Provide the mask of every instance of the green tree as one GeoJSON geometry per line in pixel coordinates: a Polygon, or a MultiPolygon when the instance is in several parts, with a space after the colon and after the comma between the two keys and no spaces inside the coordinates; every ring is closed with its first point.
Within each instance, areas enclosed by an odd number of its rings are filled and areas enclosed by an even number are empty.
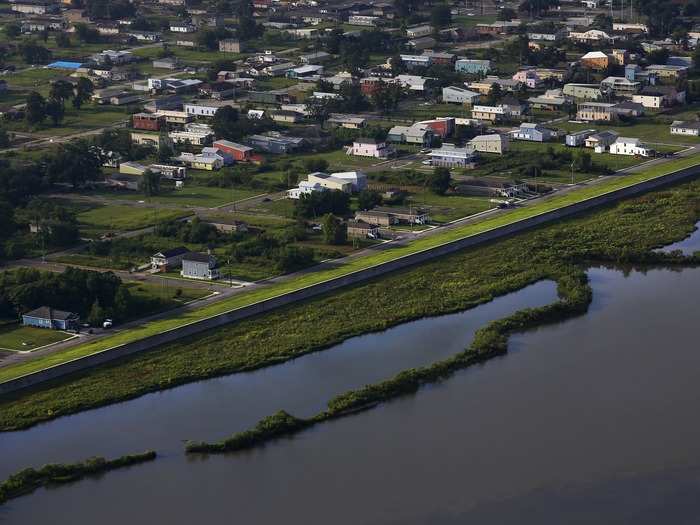
{"type": "Polygon", "coordinates": [[[431,16],[430,18],[432,26],[436,29],[440,29],[448,26],[451,22],[451,10],[449,6],[445,4],[438,4],[433,7],[431,11],[431,16]]]}
{"type": "Polygon", "coordinates": [[[47,174],[51,181],[64,182],[70,183],[74,188],[82,185],[87,181],[99,179],[101,172],[101,160],[97,149],[84,139],[79,139],[70,142],[67,144],[59,146],[58,150],[48,159],[47,168],[47,174]]]}
{"type": "Polygon", "coordinates": [[[303,161],[304,169],[308,172],[324,172],[328,169],[329,165],[328,161],[326,159],[318,158],[311,158],[303,161]]]}
{"type": "Polygon", "coordinates": [[[64,80],[55,80],[51,85],[49,94],[49,98],[60,102],[63,107],[65,101],[72,97],[74,95],[72,83],[64,80]]]}
{"type": "Polygon", "coordinates": [[[25,118],[30,125],[34,125],[42,123],[46,118],[46,100],[38,93],[34,91],[27,96],[25,114],[25,118]]]}
{"type": "Polygon", "coordinates": [[[357,203],[358,209],[363,210],[368,210],[382,203],[382,198],[378,191],[370,190],[365,189],[361,191],[358,195],[357,199],[357,203]]]}
{"type": "Polygon", "coordinates": [[[431,175],[427,178],[427,185],[432,192],[439,195],[444,195],[449,188],[451,176],[449,168],[443,167],[436,167],[431,175]]]}
{"type": "Polygon", "coordinates": [[[229,140],[239,140],[242,136],[242,128],[239,124],[239,113],[237,109],[229,106],[223,106],[215,112],[212,122],[212,128],[217,137],[229,140]]]}
{"type": "Polygon", "coordinates": [[[5,148],[9,146],[11,142],[11,138],[6,129],[2,128],[0,128],[0,148],[5,148]]]}
{"type": "Polygon", "coordinates": [[[21,35],[21,27],[19,23],[15,22],[8,22],[5,27],[5,32],[7,36],[11,39],[15,39],[21,35]]]}
{"type": "Polygon", "coordinates": [[[326,244],[338,245],[345,244],[347,240],[347,228],[345,223],[341,220],[337,218],[332,214],[329,213],[324,216],[321,222],[324,240],[326,244]]]}
{"type": "Polygon", "coordinates": [[[68,34],[63,32],[58,32],[55,37],[56,45],[61,48],[67,48],[71,47],[72,44],[70,38],[68,34]]]}
{"type": "Polygon", "coordinates": [[[592,165],[592,161],[591,154],[585,151],[577,151],[574,155],[573,164],[576,171],[581,173],[590,172],[592,165]]]}
{"type": "Polygon", "coordinates": [[[64,117],[65,112],[63,104],[61,101],[54,98],[50,98],[47,102],[45,106],[45,110],[46,114],[51,120],[54,126],[58,126],[62,121],[64,117]]]}
{"type": "Polygon", "coordinates": [[[154,196],[160,194],[160,185],[161,177],[160,173],[150,170],[146,170],[142,177],[142,187],[143,191],[146,196],[154,196]]]}
{"type": "Polygon", "coordinates": [[[90,309],[89,314],[87,319],[88,323],[92,326],[97,327],[101,326],[106,316],[105,312],[101,305],[100,306],[99,300],[95,300],[90,309]]]}
{"type": "Polygon", "coordinates": [[[90,99],[94,91],[94,85],[90,79],[81,76],[78,80],[73,99],[73,105],[76,109],[80,109],[83,104],[90,99]]]}

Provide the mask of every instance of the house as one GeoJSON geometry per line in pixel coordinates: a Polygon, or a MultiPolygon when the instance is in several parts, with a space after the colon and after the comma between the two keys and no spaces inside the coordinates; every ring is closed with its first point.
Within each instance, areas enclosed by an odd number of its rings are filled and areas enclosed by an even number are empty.
{"type": "Polygon", "coordinates": [[[310,194],[314,192],[319,192],[326,191],[325,187],[318,183],[312,183],[304,180],[299,182],[298,187],[289,189],[286,192],[286,196],[288,199],[292,199],[296,200],[301,198],[303,194],[304,195],[310,194]]]}
{"type": "Polygon", "coordinates": [[[453,117],[438,117],[431,120],[420,121],[418,124],[426,126],[432,130],[435,135],[440,137],[443,139],[453,135],[456,127],[456,119],[453,117]]]}
{"type": "Polygon", "coordinates": [[[613,64],[621,66],[625,66],[629,60],[630,55],[628,50],[624,49],[613,49],[611,57],[613,64]]]}
{"type": "Polygon", "coordinates": [[[378,141],[372,138],[358,138],[352,143],[354,144],[346,149],[346,154],[351,155],[386,159],[394,155],[396,150],[391,146],[387,145],[385,141],[378,141]]]}
{"type": "Polygon", "coordinates": [[[53,2],[41,0],[19,0],[11,4],[11,10],[18,13],[42,15],[57,13],[59,10],[59,5],[53,2]]]}
{"type": "Polygon", "coordinates": [[[367,238],[376,239],[380,238],[380,233],[378,225],[374,224],[371,224],[361,220],[349,220],[347,223],[347,237],[351,239],[359,238],[360,239],[365,239],[367,238]]]}
{"type": "Polygon", "coordinates": [[[61,31],[66,28],[66,24],[62,17],[43,17],[41,18],[37,17],[22,21],[21,28],[22,32],[33,32],[56,31],[61,31]]]}
{"type": "Polygon", "coordinates": [[[645,87],[638,93],[633,96],[632,101],[640,104],[646,108],[658,108],[670,106],[678,103],[683,104],[686,99],[686,92],[683,90],[678,90],[675,86],[669,85],[649,86],[645,87]]]}
{"type": "Polygon", "coordinates": [[[359,26],[372,27],[377,26],[381,19],[377,16],[359,15],[350,15],[347,22],[350,25],[355,25],[359,26]]]}
{"type": "Polygon", "coordinates": [[[326,173],[318,172],[307,175],[307,182],[311,185],[317,185],[326,189],[329,190],[341,191],[345,193],[351,193],[352,189],[352,183],[350,182],[326,173]]]}
{"type": "Polygon", "coordinates": [[[183,111],[165,110],[161,110],[153,114],[160,116],[164,118],[166,123],[171,124],[176,124],[180,126],[184,125],[192,121],[195,118],[183,111]]]}
{"type": "Polygon", "coordinates": [[[323,72],[325,66],[319,65],[310,65],[305,65],[291,69],[286,72],[286,77],[294,79],[312,79],[310,80],[318,79],[323,72]]]}
{"type": "MultiPolygon", "coordinates": [[[[429,36],[417,38],[408,41],[407,46],[408,47],[415,51],[430,49],[434,48],[436,46],[437,42],[433,37],[429,36]]],[[[428,63],[432,63],[431,59],[428,63]]]]}
{"type": "Polygon", "coordinates": [[[674,121],[670,127],[670,133],[675,135],[679,135],[700,136],[700,121],[674,121]]]}
{"type": "Polygon", "coordinates": [[[502,154],[509,150],[509,140],[508,135],[495,133],[493,134],[479,135],[471,139],[468,144],[475,149],[473,151],[488,153],[502,154]]]}
{"type": "Polygon", "coordinates": [[[152,67],[158,69],[168,69],[173,70],[178,68],[178,62],[176,58],[159,58],[161,59],[156,59],[152,61],[152,67]]]}
{"type": "Polygon", "coordinates": [[[235,85],[231,83],[223,81],[216,81],[203,84],[199,87],[199,93],[205,96],[208,96],[215,100],[222,100],[233,97],[235,95],[236,89],[235,85]]]}
{"type": "Polygon", "coordinates": [[[585,139],[585,147],[594,149],[595,153],[602,153],[606,152],[609,146],[617,140],[618,134],[613,131],[605,131],[597,133],[591,135],[585,139]]]}
{"type": "Polygon", "coordinates": [[[480,120],[486,120],[492,122],[496,122],[508,117],[505,108],[501,105],[496,106],[474,105],[472,108],[472,118],[480,120]]]}
{"type": "Polygon", "coordinates": [[[360,79],[360,88],[363,95],[370,97],[382,89],[385,84],[385,80],[381,78],[377,77],[368,77],[360,79]]]}
{"type": "Polygon", "coordinates": [[[184,22],[172,22],[169,27],[170,32],[179,33],[193,33],[197,31],[197,28],[192,24],[184,22]]]}
{"type": "Polygon", "coordinates": [[[199,125],[190,123],[192,124],[187,124],[183,130],[169,132],[169,137],[174,143],[181,144],[189,144],[197,146],[204,146],[212,142],[214,134],[210,127],[205,125],[199,125]]]}
{"type": "Polygon", "coordinates": [[[564,95],[561,89],[555,89],[551,90],[547,90],[543,95],[539,96],[530,97],[527,101],[530,107],[534,109],[542,109],[555,111],[560,110],[567,104],[571,102],[571,97],[564,95]]]}
{"type": "Polygon", "coordinates": [[[255,149],[265,152],[275,154],[284,154],[296,151],[304,147],[307,143],[306,139],[284,135],[278,132],[269,132],[264,135],[252,135],[247,138],[248,143],[255,149]]]}
{"type": "Polygon", "coordinates": [[[542,80],[534,69],[524,69],[515,73],[512,77],[513,80],[520,82],[530,89],[536,89],[542,84],[542,80]]]}
{"type": "Polygon", "coordinates": [[[480,23],[476,24],[476,30],[478,34],[485,35],[498,35],[511,33],[515,32],[520,25],[520,20],[514,20],[512,21],[498,21],[491,23],[480,23]]]}
{"type": "Polygon", "coordinates": [[[190,251],[183,246],[174,248],[161,251],[151,256],[151,266],[153,270],[167,271],[170,268],[180,267],[182,261],[182,257],[190,251]]]}
{"type": "Polygon", "coordinates": [[[568,36],[569,39],[577,42],[581,42],[591,44],[609,42],[614,40],[614,38],[603,31],[594,29],[583,32],[570,32],[568,36]]]}
{"type": "Polygon", "coordinates": [[[402,54],[400,57],[402,64],[408,69],[414,69],[420,67],[429,67],[431,63],[430,57],[426,55],[415,55],[402,54]]]}
{"type": "Polygon", "coordinates": [[[137,145],[146,146],[151,146],[158,147],[160,140],[160,136],[154,133],[136,132],[131,132],[130,135],[131,142],[137,145]]]}
{"type": "Polygon", "coordinates": [[[355,220],[365,222],[372,225],[388,227],[399,222],[397,218],[392,214],[388,212],[377,211],[374,209],[372,210],[367,210],[357,211],[355,214],[355,220]]]}
{"type": "Polygon", "coordinates": [[[420,208],[404,208],[384,207],[378,206],[370,210],[377,213],[384,213],[389,214],[394,217],[395,221],[399,223],[418,224],[426,224],[430,221],[429,216],[427,211],[420,208]]]}
{"type": "Polygon", "coordinates": [[[412,39],[431,35],[434,31],[433,27],[429,25],[419,25],[421,26],[408,27],[406,30],[406,36],[410,39],[412,39]]]}
{"type": "Polygon", "coordinates": [[[518,129],[512,132],[512,136],[514,139],[538,142],[546,142],[552,139],[554,135],[553,131],[543,127],[539,124],[535,123],[522,123],[518,129]]]}
{"type": "Polygon", "coordinates": [[[433,50],[429,50],[422,53],[426,56],[430,57],[431,64],[436,65],[442,65],[452,67],[456,59],[456,55],[452,53],[432,51],[433,50]]]}
{"type": "Polygon", "coordinates": [[[194,279],[209,280],[214,280],[220,278],[220,273],[218,268],[216,259],[213,255],[206,253],[189,252],[182,256],[182,269],[180,273],[182,277],[194,279]]]}
{"type": "Polygon", "coordinates": [[[108,187],[123,190],[137,191],[140,189],[142,180],[142,175],[136,175],[124,173],[113,173],[105,175],[105,182],[108,187]]]}
{"type": "Polygon", "coordinates": [[[682,65],[669,65],[653,64],[645,67],[645,72],[650,73],[654,73],[658,78],[673,81],[677,81],[686,78],[688,71],[688,66],[682,65]]]}
{"type": "Polygon", "coordinates": [[[614,96],[631,98],[635,94],[641,89],[641,83],[637,81],[632,81],[624,77],[609,76],[602,80],[600,84],[600,88],[603,93],[614,94],[614,96]]]}
{"type": "Polygon", "coordinates": [[[429,147],[432,143],[435,135],[433,129],[421,123],[416,123],[409,126],[395,126],[390,129],[387,135],[387,141],[391,142],[400,143],[418,144],[424,147],[429,147]]]}
{"type": "Polygon", "coordinates": [[[132,126],[134,129],[154,131],[158,131],[164,127],[165,119],[162,115],[155,113],[137,113],[132,115],[132,126]]]}
{"type": "Polygon", "coordinates": [[[585,144],[586,139],[597,132],[593,129],[588,129],[586,130],[582,130],[577,132],[573,132],[566,135],[565,140],[565,145],[572,147],[577,147],[585,144]]]}
{"type": "Polygon", "coordinates": [[[211,225],[216,228],[217,231],[224,233],[244,233],[249,231],[248,225],[245,222],[231,218],[225,218],[219,217],[215,218],[211,218],[200,216],[199,218],[202,223],[211,225]]]}
{"type": "Polygon", "coordinates": [[[217,171],[224,166],[224,159],[222,156],[210,154],[196,154],[189,152],[182,152],[176,159],[186,164],[191,168],[194,169],[209,171],[217,171]]]}
{"type": "Polygon", "coordinates": [[[340,172],[332,173],[331,176],[336,179],[348,182],[351,184],[351,192],[359,192],[366,189],[368,184],[367,181],[367,176],[364,172],[358,171],[351,171],[347,172],[340,172]]]}
{"type": "Polygon", "coordinates": [[[475,148],[469,144],[463,147],[459,147],[453,144],[443,143],[441,147],[437,149],[433,149],[428,155],[432,166],[453,167],[465,167],[473,165],[475,161],[475,148]]]}
{"type": "Polygon", "coordinates": [[[568,83],[563,86],[562,93],[567,96],[580,100],[587,100],[596,101],[602,99],[602,93],[598,84],[586,84],[568,83]]]}
{"type": "Polygon", "coordinates": [[[276,77],[285,76],[288,71],[295,68],[295,64],[288,62],[284,63],[274,64],[267,66],[262,69],[263,74],[272,77],[276,77]]]}
{"type": "Polygon", "coordinates": [[[163,177],[170,180],[184,180],[186,177],[186,167],[184,166],[169,165],[163,164],[152,164],[148,166],[148,170],[159,173],[163,177]]]}
{"type": "Polygon", "coordinates": [[[455,71],[457,72],[469,74],[487,74],[491,69],[491,60],[481,60],[461,58],[456,60],[455,65],[455,71]]]}
{"type": "Polygon", "coordinates": [[[617,114],[615,111],[615,104],[598,102],[582,102],[577,105],[577,119],[585,121],[612,121],[617,118],[617,114]]]}
{"type": "Polygon", "coordinates": [[[602,52],[598,51],[592,51],[583,55],[579,60],[582,67],[590,69],[599,70],[603,70],[607,68],[610,61],[608,55],[602,52]]]}
{"type": "Polygon", "coordinates": [[[510,78],[506,79],[502,79],[496,76],[489,75],[482,80],[466,83],[467,87],[484,95],[488,95],[496,84],[503,92],[516,90],[521,86],[520,82],[510,78]]]}
{"type": "Polygon", "coordinates": [[[349,115],[332,114],[326,123],[336,126],[348,129],[360,129],[365,126],[366,120],[364,117],[360,117],[349,115]]]}
{"type": "Polygon", "coordinates": [[[299,60],[302,64],[306,64],[321,63],[326,62],[332,59],[333,57],[332,55],[326,52],[322,51],[316,51],[316,52],[305,54],[299,56],[299,60]]]}
{"type": "Polygon", "coordinates": [[[292,123],[296,123],[302,121],[302,115],[297,112],[291,111],[278,110],[269,113],[271,119],[276,122],[292,123]]]}
{"type": "Polygon", "coordinates": [[[612,154],[623,155],[642,156],[646,157],[652,155],[652,150],[645,145],[637,138],[618,137],[609,147],[609,152],[612,154]]]}
{"type": "Polygon", "coordinates": [[[213,141],[213,147],[217,148],[231,156],[237,162],[246,162],[251,160],[253,152],[253,148],[226,140],[221,140],[213,141]]]}
{"type": "Polygon", "coordinates": [[[144,110],[154,113],[163,110],[173,110],[181,108],[183,104],[183,99],[178,95],[169,95],[167,96],[159,97],[150,101],[144,105],[144,110]]]}
{"type": "Polygon", "coordinates": [[[224,166],[229,166],[234,164],[234,158],[229,154],[215,147],[210,146],[202,148],[200,154],[202,158],[220,159],[224,166]]]}
{"type": "Polygon", "coordinates": [[[22,315],[22,325],[28,326],[58,330],[76,330],[79,328],[80,320],[79,316],[72,312],[58,310],[47,306],[43,306],[28,312],[22,315]]]}
{"type": "Polygon", "coordinates": [[[123,174],[132,175],[137,175],[142,176],[148,169],[147,167],[137,162],[133,161],[126,161],[120,163],[119,168],[119,173],[123,174]]]}
{"type": "Polygon", "coordinates": [[[614,110],[617,116],[630,117],[641,117],[644,113],[644,108],[642,104],[627,100],[616,104],[615,103],[614,110]]]}
{"type": "Polygon", "coordinates": [[[394,81],[400,83],[403,87],[407,88],[411,91],[417,91],[421,92],[425,91],[426,84],[430,79],[425,77],[413,75],[407,75],[403,74],[395,77],[394,81]]]}
{"type": "Polygon", "coordinates": [[[450,103],[468,104],[471,105],[479,101],[480,95],[479,93],[455,86],[450,86],[442,88],[442,96],[443,102],[450,103]]]}
{"type": "Polygon", "coordinates": [[[208,118],[213,117],[220,108],[226,106],[234,106],[233,102],[228,101],[208,100],[209,101],[201,100],[200,101],[184,104],[183,108],[186,113],[194,117],[206,117],[208,118]]]}
{"type": "Polygon", "coordinates": [[[649,29],[646,24],[634,23],[622,23],[614,22],[612,26],[613,32],[630,33],[635,34],[648,33],[649,29]]]}

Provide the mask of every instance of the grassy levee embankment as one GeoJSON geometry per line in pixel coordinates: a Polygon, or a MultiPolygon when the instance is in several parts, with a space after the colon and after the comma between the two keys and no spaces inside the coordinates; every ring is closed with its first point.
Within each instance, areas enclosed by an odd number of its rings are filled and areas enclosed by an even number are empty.
{"type": "Polygon", "coordinates": [[[700,158],[688,157],[648,168],[642,172],[608,179],[597,184],[579,188],[560,195],[556,195],[530,206],[519,208],[479,222],[460,226],[418,239],[407,245],[379,251],[368,256],[351,260],[339,267],[316,272],[310,272],[288,280],[242,293],[198,309],[184,312],[172,317],[149,322],[137,327],[91,342],[25,362],[0,369],[0,383],[56,365],[169,330],[229,311],[371,267],[380,265],[389,261],[542,214],[634,185],[689,167],[700,165],[700,158]]]}

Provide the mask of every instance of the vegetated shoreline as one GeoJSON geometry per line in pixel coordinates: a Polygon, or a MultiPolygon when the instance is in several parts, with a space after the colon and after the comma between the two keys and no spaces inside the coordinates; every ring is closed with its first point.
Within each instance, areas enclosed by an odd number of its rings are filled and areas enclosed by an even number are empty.
{"type": "Polygon", "coordinates": [[[20,471],[7,478],[0,486],[0,505],[12,499],[31,493],[40,487],[68,483],[112,470],[130,466],[154,460],[157,456],[155,451],[150,450],[139,454],[127,455],[111,460],[106,460],[102,457],[94,457],[78,463],[66,464],[48,464],[39,469],[29,468],[20,471]]]}
{"type": "Polygon", "coordinates": [[[387,275],[352,289],[335,292],[228,326],[35,389],[0,400],[0,431],[17,430],[60,416],[125,400],[192,381],[269,366],[335,345],[352,336],[379,331],[409,321],[468,309],[546,278],[559,279],[563,271],[591,262],[687,265],[696,263],[695,258],[650,251],[691,234],[700,215],[700,182],[691,182],[654,192],[528,232],[444,257],[426,264],[387,275]]]}

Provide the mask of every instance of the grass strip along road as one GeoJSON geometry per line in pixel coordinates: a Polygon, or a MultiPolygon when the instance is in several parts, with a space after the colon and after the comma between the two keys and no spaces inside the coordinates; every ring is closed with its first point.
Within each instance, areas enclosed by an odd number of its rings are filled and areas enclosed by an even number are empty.
{"type": "Polygon", "coordinates": [[[187,311],[173,317],[148,322],[139,327],[33,360],[0,369],[0,382],[9,380],[65,362],[105,350],[109,348],[134,341],[235,309],[377,265],[463,238],[506,225],[614,191],[641,183],[679,170],[700,164],[700,158],[690,157],[654,166],[640,173],[610,178],[600,183],[571,191],[523,208],[518,208],[480,222],[456,227],[418,239],[405,246],[399,246],[364,257],[351,260],[339,267],[300,275],[294,278],[239,294],[196,310],[187,311]]]}

